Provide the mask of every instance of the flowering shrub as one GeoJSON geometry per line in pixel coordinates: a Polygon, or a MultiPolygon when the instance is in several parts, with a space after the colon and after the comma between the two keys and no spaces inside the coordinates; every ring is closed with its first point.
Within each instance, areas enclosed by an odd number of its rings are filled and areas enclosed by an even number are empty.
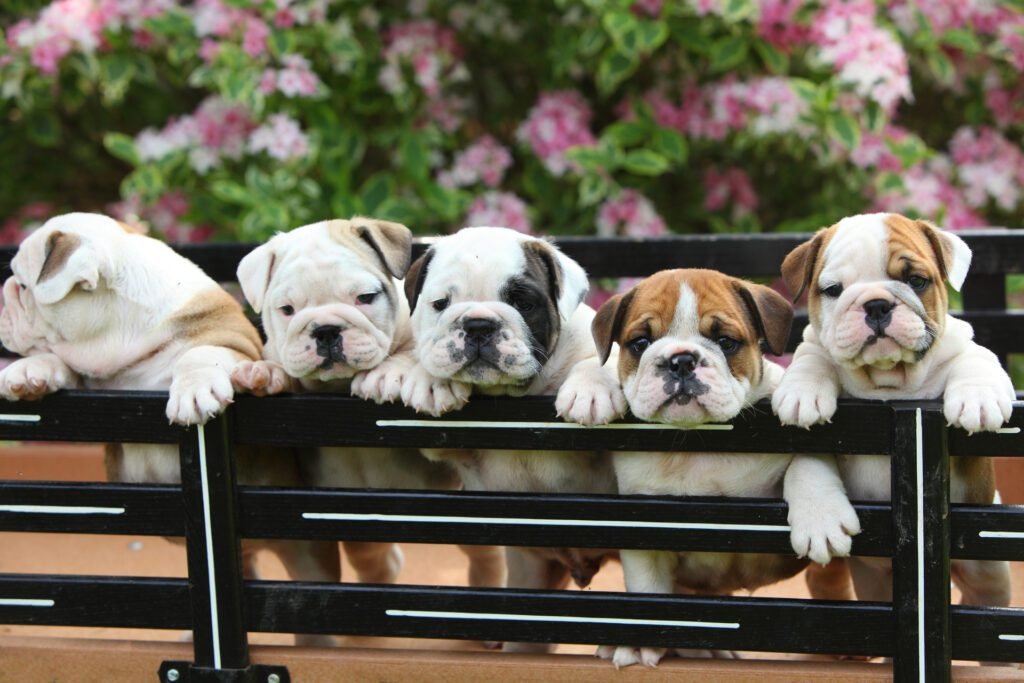
{"type": "Polygon", "coordinates": [[[6,135],[0,136],[0,209],[6,240],[35,218],[42,201],[56,209],[105,209],[148,225],[171,240],[254,239],[319,218],[365,213],[401,221],[424,233],[470,224],[498,224],[529,232],[649,236],[675,231],[811,230],[850,213],[878,208],[925,216],[954,229],[989,224],[1020,225],[1024,216],[1024,7],[1021,0],[523,0],[419,0],[385,4],[364,0],[53,0],[48,3],[21,0],[0,15],[0,106],[6,135]]]}

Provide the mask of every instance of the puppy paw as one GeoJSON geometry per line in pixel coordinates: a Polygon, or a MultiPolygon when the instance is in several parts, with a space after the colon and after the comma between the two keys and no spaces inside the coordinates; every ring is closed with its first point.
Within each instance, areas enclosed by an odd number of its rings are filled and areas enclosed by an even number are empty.
{"type": "Polygon", "coordinates": [[[589,426],[606,424],[623,416],[628,408],[627,402],[618,380],[613,374],[602,367],[590,367],[582,370],[574,370],[562,385],[557,394],[555,406],[557,414],[565,420],[589,426]]]}
{"type": "Polygon", "coordinates": [[[468,402],[472,389],[471,385],[456,381],[437,378],[429,374],[422,366],[416,365],[409,371],[401,388],[401,398],[404,404],[419,412],[437,417],[454,410],[461,408],[468,402]]]}
{"type": "Polygon", "coordinates": [[[603,659],[611,660],[616,669],[638,664],[654,668],[666,654],[666,648],[639,648],[627,646],[600,646],[597,651],[597,656],[603,659]]]}
{"type": "Polygon", "coordinates": [[[960,427],[971,433],[982,431],[996,431],[1011,417],[1013,395],[1001,387],[988,384],[975,384],[969,385],[959,384],[954,387],[947,387],[944,398],[944,415],[949,426],[960,427]]]}
{"type": "Polygon", "coordinates": [[[790,504],[788,517],[791,528],[791,544],[798,557],[806,557],[819,564],[825,565],[834,557],[844,557],[849,555],[852,544],[852,536],[859,534],[861,529],[857,514],[845,494],[837,492],[826,497],[821,497],[790,504]]]}
{"type": "Polygon", "coordinates": [[[202,424],[215,416],[233,401],[232,377],[225,371],[215,367],[192,370],[174,377],[170,388],[166,414],[171,423],[185,425],[202,424]]]}
{"type": "Polygon", "coordinates": [[[235,366],[231,374],[231,383],[234,391],[250,393],[257,396],[267,396],[287,391],[291,386],[291,378],[280,364],[270,361],[258,360],[260,361],[244,361],[235,366]]]}
{"type": "Polygon", "coordinates": [[[813,425],[830,421],[836,410],[837,404],[837,392],[834,386],[827,382],[814,383],[801,381],[788,381],[784,380],[774,392],[772,398],[772,409],[783,425],[792,425],[808,428],[813,425]]]}
{"type": "Polygon", "coordinates": [[[10,401],[25,400],[34,400],[53,392],[76,385],[76,380],[71,370],[53,354],[38,355],[17,360],[0,372],[0,396],[10,401]]]}
{"type": "Polygon", "coordinates": [[[403,386],[410,371],[414,366],[414,361],[404,356],[393,356],[386,359],[376,367],[371,370],[358,373],[353,377],[351,387],[351,395],[373,401],[379,404],[396,401],[401,398],[403,386]]]}

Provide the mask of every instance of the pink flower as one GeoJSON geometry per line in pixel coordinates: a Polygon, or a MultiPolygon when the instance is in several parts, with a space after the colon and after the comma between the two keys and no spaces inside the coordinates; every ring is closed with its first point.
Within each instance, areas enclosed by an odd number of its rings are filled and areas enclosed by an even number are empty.
{"type": "Polygon", "coordinates": [[[265,69],[262,75],[258,87],[259,92],[265,95],[269,95],[277,91],[278,73],[275,69],[265,69]]]}
{"type": "Polygon", "coordinates": [[[514,194],[503,192],[489,191],[477,197],[470,206],[465,221],[466,227],[479,226],[506,227],[527,234],[532,234],[526,203],[514,194]]]}
{"type": "Polygon", "coordinates": [[[986,127],[975,129],[965,126],[957,130],[950,143],[950,154],[956,166],[956,173],[968,204],[976,208],[982,207],[991,199],[1003,211],[1012,211],[1020,204],[1024,190],[1024,154],[1019,146],[1011,142],[993,129],[986,127]]]}
{"type": "Polygon", "coordinates": [[[309,150],[308,140],[297,121],[284,114],[276,114],[270,116],[267,123],[253,131],[249,141],[249,151],[255,153],[264,151],[273,158],[284,161],[296,159],[305,155],[309,150]]]}
{"type": "Polygon", "coordinates": [[[229,6],[221,0],[196,0],[193,17],[195,34],[200,37],[211,36],[223,38],[229,35],[237,27],[246,23],[247,16],[244,11],[229,6]]]}
{"type": "Polygon", "coordinates": [[[244,151],[247,138],[254,125],[243,108],[229,103],[217,97],[210,97],[203,101],[194,113],[169,121],[162,129],[146,128],[134,140],[141,161],[157,160],[177,152],[187,152],[193,168],[202,173],[219,164],[222,157],[238,159],[244,151]]]}
{"type": "Polygon", "coordinates": [[[7,245],[17,245],[26,237],[38,227],[50,216],[56,213],[55,207],[47,202],[31,202],[20,207],[11,214],[9,218],[0,225],[0,244],[7,245]]]}
{"type": "Polygon", "coordinates": [[[734,167],[722,170],[712,167],[705,171],[703,179],[705,190],[704,209],[710,212],[718,211],[731,204],[733,208],[733,216],[736,217],[750,214],[757,209],[759,201],[749,176],[742,169],[734,167]]]}
{"type": "Polygon", "coordinates": [[[605,201],[598,210],[597,221],[597,234],[601,236],[625,235],[632,237],[650,237],[664,235],[668,233],[664,220],[660,217],[651,201],[635,190],[628,189],[619,193],[615,198],[605,201]]]}
{"type": "Polygon", "coordinates": [[[656,18],[660,16],[664,0],[635,0],[630,8],[633,13],[638,15],[652,18],[656,18]]]}
{"type": "Polygon", "coordinates": [[[983,226],[987,221],[972,210],[965,200],[963,193],[952,183],[949,159],[943,156],[938,156],[901,173],[902,188],[887,191],[876,198],[871,210],[897,212],[937,221],[947,228],[958,229],[983,226]]]}
{"type": "Polygon", "coordinates": [[[317,93],[321,85],[320,79],[312,69],[309,61],[301,55],[292,54],[282,56],[282,62],[285,67],[277,73],[277,89],[287,97],[311,96],[317,93]]]}
{"type": "Polygon", "coordinates": [[[804,0],[761,0],[757,29],[757,33],[769,43],[783,52],[790,52],[793,48],[806,42],[809,35],[809,28],[797,22],[796,14],[805,4],[804,0]]]}
{"type": "Polygon", "coordinates": [[[902,161],[889,148],[887,141],[898,141],[906,138],[908,134],[906,130],[890,124],[881,134],[875,134],[868,131],[863,132],[858,147],[850,153],[850,161],[859,168],[872,168],[882,171],[897,172],[902,169],[902,161]]]}
{"type": "Polygon", "coordinates": [[[242,44],[243,49],[249,56],[254,58],[260,56],[266,51],[267,45],[267,40],[270,34],[270,30],[266,23],[261,20],[250,17],[245,23],[245,27],[242,44]]]}
{"type": "Polygon", "coordinates": [[[443,87],[449,83],[468,79],[468,72],[461,60],[461,50],[457,44],[454,31],[429,20],[417,20],[391,26],[384,34],[384,54],[385,64],[378,77],[382,87],[389,92],[396,95],[404,92],[407,86],[403,72],[403,65],[411,65],[415,84],[431,99],[439,97],[443,87]]]}
{"type": "Polygon", "coordinates": [[[465,187],[481,182],[493,188],[500,184],[505,172],[512,165],[512,157],[509,150],[489,135],[485,135],[455,156],[452,168],[440,176],[439,182],[448,187],[465,187]]]}
{"type": "Polygon", "coordinates": [[[597,140],[588,128],[592,113],[586,101],[578,92],[563,90],[542,94],[518,129],[516,135],[520,141],[527,144],[552,175],[561,176],[568,170],[575,170],[575,166],[567,159],[566,153],[570,148],[578,146],[594,146],[597,140]]]}
{"type": "Polygon", "coordinates": [[[442,131],[450,134],[457,130],[463,123],[469,104],[465,98],[453,95],[447,95],[428,101],[424,111],[426,121],[436,126],[442,131]]]}
{"type": "Polygon", "coordinates": [[[214,40],[208,39],[201,40],[199,51],[199,55],[206,64],[212,64],[216,59],[220,51],[220,43],[214,40]]]}
{"type": "Polygon", "coordinates": [[[1013,89],[1000,87],[997,75],[994,80],[986,78],[985,101],[995,121],[1000,128],[1006,128],[1012,125],[1024,123],[1024,82],[1018,84],[1013,89]]]}
{"type": "Polygon", "coordinates": [[[296,23],[296,18],[294,13],[289,9],[280,9],[275,12],[273,21],[275,25],[280,28],[292,28],[296,23]]]}

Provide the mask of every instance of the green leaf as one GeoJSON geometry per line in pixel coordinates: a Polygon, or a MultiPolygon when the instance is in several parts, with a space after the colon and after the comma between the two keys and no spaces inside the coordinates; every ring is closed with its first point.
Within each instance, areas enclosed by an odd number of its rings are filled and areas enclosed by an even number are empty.
{"type": "Polygon", "coordinates": [[[638,66],[638,62],[635,58],[615,50],[611,50],[606,52],[598,66],[596,81],[599,92],[603,95],[608,95],[615,91],[619,84],[633,73],[638,66]]]}
{"type": "Polygon", "coordinates": [[[690,52],[702,55],[709,54],[713,44],[709,37],[703,31],[704,23],[695,21],[686,21],[684,22],[674,22],[670,28],[674,41],[690,52]]]}
{"type": "Polygon", "coordinates": [[[247,188],[234,181],[228,180],[216,180],[211,183],[210,188],[211,193],[220,200],[233,204],[245,205],[249,205],[253,204],[253,197],[247,188]]]}
{"type": "Polygon", "coordinates": [[[877,134],[883,131],[888,120],[885,112],[877,102],[871,101],[867,101],[865,108],[865,121],[869,132],[877,134]]]}
{"type": "Polygon", "coordinates": [[[606,45],[606,33],[597,26],[593,26],[582,33],[579,38],[577,49],[580,54],[587,57],[591,57],[597,54],[606,45]]]}
{"type": "Polygon", "coordinates": [[[861,135],[859,126],[855,118],[851,115],[845,112],[839,111],[832,114],[827,121],[826,129],[829,135],[838,141],[847,149],[851,150],[856,149],[860,142],[861,135]]]}
{"type": "Polygon", "coordinates": [[[432,182],[428,182],[423,185],[420,193],[429,208],[444,220],[450,222],[459,219],[463,203],[460,199],[458,192],[454,190],[450,190],[432,182]]]}
{"type": "Polygon", "coordinates": [[[609,126],[602,132],[601,139],[619,147],[628,147],[636,145],[645,140],[648,136],[648,126],[642,122],[636,121],[621,121],[613,124],[609,126]]]}
{"type": "Polygon", "coordinates": [[[256,84],[252,77],[249,73],[242,71],[235,72],[229,71],[223,71],[217,74],[217,87],[220,92],[228,101],[236,103],[247,103],[251,94],[256,90],[256,84]]]}
{"type": "Polygon", "coordinates": [[[639,29],[639,21],[630,11],[615,11],[604,14],[602,24],[620,51],[628,55],[635,55],[639,47],[638,37],[639,29]]]}
{"type": "Polygon", "coordinates": [[[956,28],[945,31],[941,37],[941,42],[946,45],[962,50],[970,55],[981,51],[981,45],[976,36],[972,31],[965,29],[956,28]]]}
{"type": "Polygon", "coordinates": [[[580,183],[578,193],[578,203],[579,207],[584,208],[592,206],[604,199],[610,192],[612,185],[610,181],[606,176],[596,174],[592,174],[584,177],[580,183]]]}
{"type": "Polygon", "coordinates": [[[899,158],[904,169],[909,168],[926,159],[929,153],[927,148],[921,139],[913,135],[909,135],[900,140],[886,139],[886,143],[891,152],[899,158]]]}
{"type": "Polygon", "coordinates": [[[952,61],[944,53],[939,50],[934,50],[928,54],[926,60],[930,71],[938,83],[948,87],[952,85],[955,78],[954,67],[952,61]]]}
{"type": "Polygon", "coordinates": [[[790,85],[799,96],[809,104],[813,104],[818,99],[818,86],[813,82],[809,80],[800,78],[790,78],[788,80],[790,85]]]}
{"type": "Polygon", "coordinates": [[[377,207],[374,217],[386,220],[397,222],[407,226],[415,225],[420,220],[420,213],[409,201],[396,197],[389,197],[377,207]]]}
{"type": "Polygon", "coordinates": [[[602,170],[609,169],[613,160],[612,156],[603,147],[578,146],[567,149],[566,157],[580,165],[584,170],[602,170]]]}
{"type": "Polygon", "coordinates": [[[754,43],[755,50],[768,69],[775,74],[783,74],[787,72],[789,68],[789,57],[764,40],[759,40],[754,43]]]}
{"type": "Polygon", "coordinates": [[[884,172],[876,179],[876,186],[881,193],[902,190],[904,186],[902,178],[899,174],[888,172],[884,172]]]}
{"type": "Polygon", "coordinates": [[[57,146],[61,140],[61,129],[59,121],[55,113],[51,111],[36,111],[31,114],[27,126],[28,139],[39,146],[48,147],[57,146]]]}
{"type": "Polygon", "coordinates": [[[649,55],[655,52],[665,41],[669,36],[669,31],[668,24],[663,21],[641,21],[638,26],[637,34],[637,51],[642,54],[649,55]]]}
{"type": "Polygon", "coordinates": [[[115,132],[104,135],[103,142],[104,146],[110,154],[117,158],[136,166],[140,163],[137,151],[133,138],[124,134],[115,132]]]}
{"type": "Polygon", "coordinates": [[[623,165],[627,171],[640,175],[656,176],[662,174],[668,170],[670,166],[669,161],[662,155],[651,150],[643,149],[637,149],[629,152],[626,156],[623,165]]]}
{"type": "Polygon", "coordinates": [[[394,193],[394,183],[390,176],[382,172],[373,175],[363,184],[359,191],[359,196],[363,205],[363,209],[367,214],[372,215],[383,202],[394,193]]]}
{"type": "Polygon", "coordinates": [[[673,129],[662,127],[658,127],[653,131],[651,142],[654,149],[676,164],[684,164],[688,156],[688,145],[686,140],[681,133],[673,129]]]}
{"type": "Polygon", "coordinates": [[[133,59],[128,54],[115,54],[104,57],[101,61],[100,83],[103,102],[108,105],[119,103],[123,98],[136,72],[136,66],[133,59]]]}
{"type": "Polygon", "coordinates": [[[754,0],[727,0],[724,9],[723,14],[724,18],[731,22],[735,22],[752,17],[756,11],[754,0]]]}
{"type": "Polygon", "coordinates": [[[402,168],[411,178],[422,179],[427,178],[429,171],[428,150],[423,140],[423,136],[413,131],[408,131],[403,137],[399,151],[402,168]]]}
{"type": "Polygon", "coordinates": [[[278,29],[276,28],[271,31],[270,38],[268,42],[271,52],[276,58],[294,52],[295,48],[295,41],[293,31],[278,29]]]}
{"type": "Polygon", "coordinates": [[[164,179],[158,168],[153,165],[146,165],[135,170],[122,181],[120,189],[122,197],[138,196],[145,202],[155,201],[164,191],[164,179]]]}
{"type": "Polygon", "coordinates": [[[741,64],[746,58],[748,51],[748,43],[743,37],[728,37],[716,41],[711,48],[710,57],[710,68],[713,72],[718,73],[733,69],[741,64]]]}

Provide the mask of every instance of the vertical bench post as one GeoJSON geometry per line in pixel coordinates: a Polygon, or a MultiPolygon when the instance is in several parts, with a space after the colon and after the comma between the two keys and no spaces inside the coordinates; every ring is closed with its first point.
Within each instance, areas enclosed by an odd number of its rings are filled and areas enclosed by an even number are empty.
{"type": "Polygon", "coordinates": [[[949,463],[945,420],[939,409],[898,404],[894,409],[894,438],[892,458],[892,506],[894,547],[893,570],[893,605],[896,622],[896,654],[894,660],[894,679],[899,682],[940,683],[951,679],[951,653],[949,507],[949,463]]]}
{"type": "Polygon", "coordinates": [[[164,662],[159,671],[160,680],[169,683],[216,681],[220,683],[248,683],[254,681],[271,681],[285,683],[289,680],[285,667],[255,666],[250,665],[243,605],[243,582],[240,537],[238,531],[238,499],[234,452],[229,411],[204,425],[189,428],[179,445],[183,499],[186,517],[186,539],[194,641],[194,662],[164,662]]]}

